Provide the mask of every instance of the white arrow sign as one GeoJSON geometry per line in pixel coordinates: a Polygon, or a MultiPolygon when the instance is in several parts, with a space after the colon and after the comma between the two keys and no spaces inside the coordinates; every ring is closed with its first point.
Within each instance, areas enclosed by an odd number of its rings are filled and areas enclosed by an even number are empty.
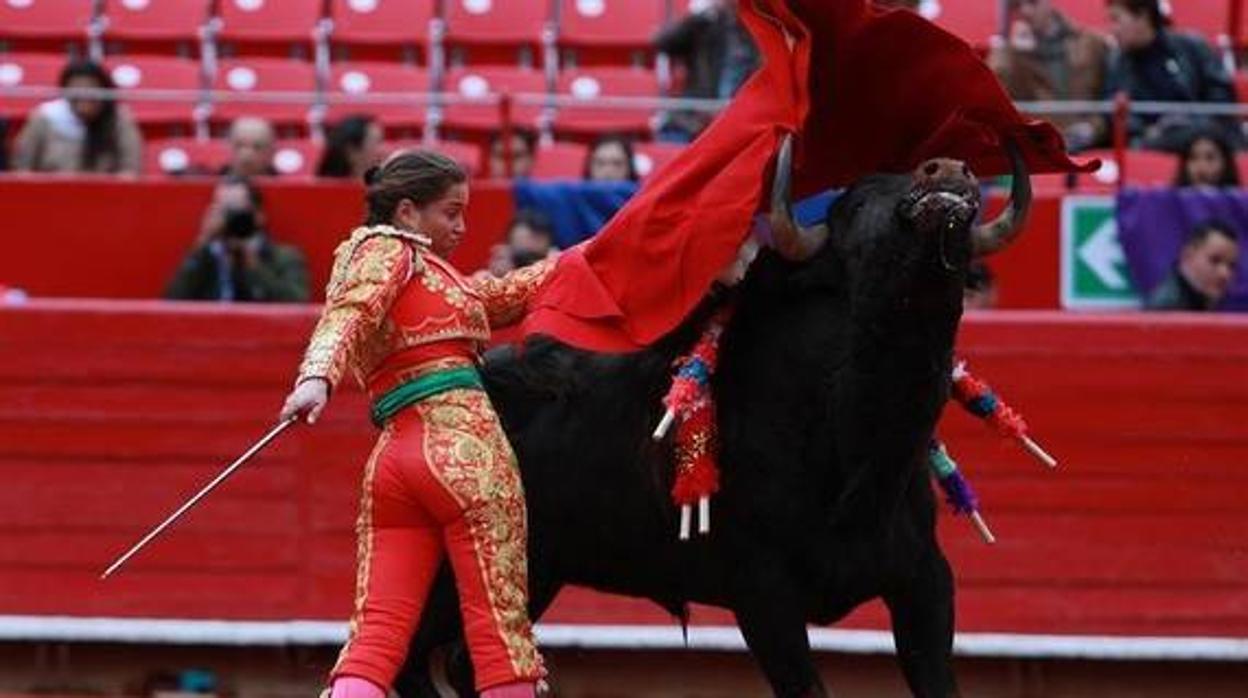
{"type": "Polygon", "coordinates": [[[1126,263],[1125,255],[1118,240],[1116,220],[1110,218],[1100,225],[1077,251],[1078,256],[1093,272],[1107,288],[1117,291],[1129,289],[1129,281],[1119,270],[1119,266],[1126,263]]]}

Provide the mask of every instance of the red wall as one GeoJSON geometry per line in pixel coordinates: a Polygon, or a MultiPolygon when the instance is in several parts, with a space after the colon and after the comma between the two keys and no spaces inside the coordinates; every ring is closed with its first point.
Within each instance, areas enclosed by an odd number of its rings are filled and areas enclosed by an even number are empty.
{"type": "MultiPolygon", "coordinates": [[[[361,467],[373,436],[358,392],[343,390],[320,425],[290,433],[106,584],[95,578],[110,561],[267,428],[281,402],[314,317],[313,308],[286,306],[254,308],[159,303],[46,301],[0,311],[0,576],[0,614],[268,619],[344,619],[351,596],[354,548],[351,531],[361,467]]],[[[965,521],[942,514],[942,536],[959,576],[959,628],[964,631],[1248,636],[1248,323],[1233,317],[1082,316],[1036,313],[974,315],[965,322],[961,344],[974,369],[1026,415],[1039,439],[1064,461],[1059,472],[1047,471],[961,414],[950,414],[941,431],[980,491],[986,516],[1001,540],[996,547],[983,546],[965,521]]],[[[644,604],[573,591],[565,593],[548,619],[554,622],[671,622],[644,604]]],[[[881,628],[883,615],[873,606],[844,625],[881,628]]],[[[695,622],[725,622],[724,614],[698,611],[695,622]]]]}
{"type": "MultiPolygon", "coordinates": [[[[0,285],[18,286],[40,297],[119,298],[157,298],[197,236],[201,214],[211,195],[210,181],[158,179],[139,182],[110,179],[16,176],[0,176],[0,208],[6,220],[0,257],[0,285]]],[[[361,219],[362,191],[356,184],[273,181],[262,184],[274,237],[298,245],[307,255],[316,296],[324,286],[335,246],[361,219]]],[[[991,261],[1000,278],[1000,301],[1002,308],[1058,308],[1059,197],[1038,195],[1025,233],[1014,246],[991,261]]],[[[490,246],[500,239],[514,208],[510,187],[504,182],[474,182],[469,209],[469,236],[453,260],[464,272],[484,267],[490,246]]]]}
{"type": "MultiPolygon", "coordinates": [[[[0,176],[0,211],[4,211],[5,227],[0,255],[0,284],[23,288],[35,297],[158,298],[197,236],[202,214],[211,199],[212,180],[159,178],[140,182],[104,178],[94,179],[28,176],[0,176]]],[[[334,248],[361,220],[363,213],[363,189],[354,183],[305,181],[270,181],[261,183],[269,225],[276,240],[295,244],[306,254],[315,295],[319,296],[327,280],[334,248]]],[[[468,219],[469,235],[452,260],[464,271],[484,267],[490,246],[500,239],[514,209],[509,184],[477,181],[472,188],[468,219]]]]}

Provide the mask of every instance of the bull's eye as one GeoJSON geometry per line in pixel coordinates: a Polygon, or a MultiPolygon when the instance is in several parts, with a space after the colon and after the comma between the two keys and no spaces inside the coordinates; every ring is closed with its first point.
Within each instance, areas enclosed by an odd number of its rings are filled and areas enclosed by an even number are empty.
{"type": "Polygon", "coordinates": [[[930,177],[935,176],[939,169],[938,163],[933,162],[929,162],[924,169],[925,174],[930,177]]]}

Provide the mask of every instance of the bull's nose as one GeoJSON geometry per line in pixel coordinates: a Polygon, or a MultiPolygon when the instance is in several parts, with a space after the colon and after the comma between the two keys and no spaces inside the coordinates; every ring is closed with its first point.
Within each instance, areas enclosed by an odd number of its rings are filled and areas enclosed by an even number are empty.
{"type": "Polygon", "coordinates": [[[937,182],[959,181],[971,182],[973,178],[970,170],[965,163],[959,160],[944,158],[934,158],[921,163],[914,174],[917,185],[930,184],[937,182]]]}

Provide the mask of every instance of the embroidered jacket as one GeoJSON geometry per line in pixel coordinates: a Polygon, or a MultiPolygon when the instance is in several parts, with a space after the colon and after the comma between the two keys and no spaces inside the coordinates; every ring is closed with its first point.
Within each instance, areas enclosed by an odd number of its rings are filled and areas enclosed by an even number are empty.
{"type": "Polygon", "coordinates": [[[503,278],[465,279],[451,264],[429,251],[429,238],[386,226],[359,227],[336,251],[325,307],[311,340],[299,372],[299,381],[315,377],[323,378],[335,387],[348,371],[374,396],[434,365],[440,367],[475,363],[492,327],[502,327],[522,319],[528,303],[555,265],[549,260],[514,271],[503,278]]]}

